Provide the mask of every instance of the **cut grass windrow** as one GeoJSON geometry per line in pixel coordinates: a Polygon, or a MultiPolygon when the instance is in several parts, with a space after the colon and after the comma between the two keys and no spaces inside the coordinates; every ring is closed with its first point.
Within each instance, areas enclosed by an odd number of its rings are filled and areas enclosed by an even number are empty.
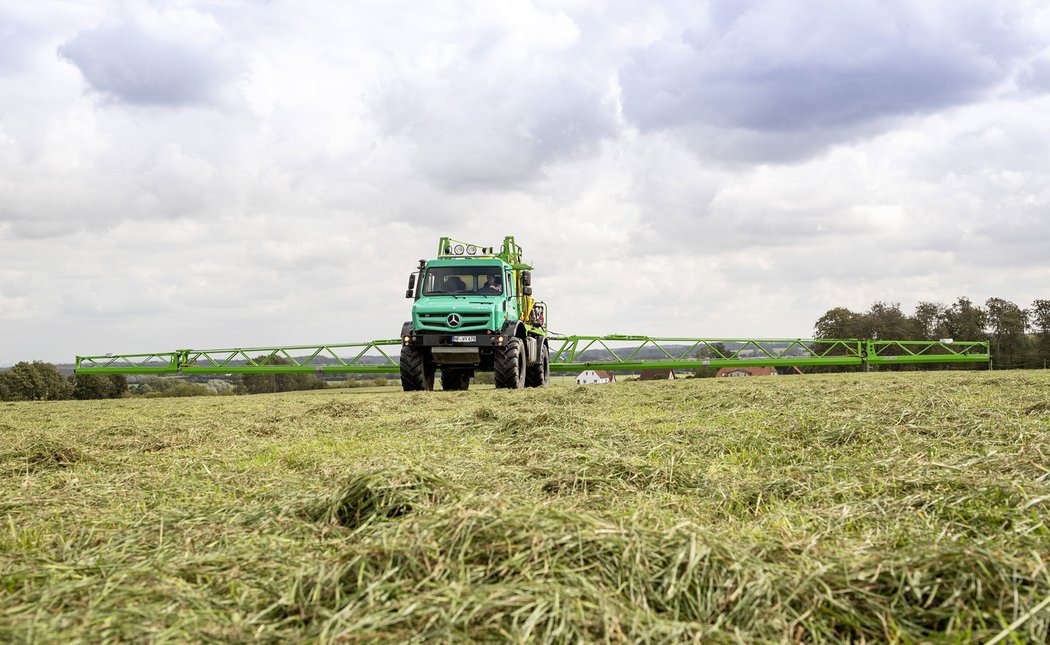
{"type": "Polygon", "coordinates": [[[1050,623],[1050,534],[1045,521],[1050,494],[1050,377],[1038,372],[980,373],[941,372],[620,384],[612,387],[554,387],[539,392],[361,393],[350,390],[227,398],[0,404],[0,641],[417,641],[421,640],[803,642],[1047,642],[1050,623]]]}

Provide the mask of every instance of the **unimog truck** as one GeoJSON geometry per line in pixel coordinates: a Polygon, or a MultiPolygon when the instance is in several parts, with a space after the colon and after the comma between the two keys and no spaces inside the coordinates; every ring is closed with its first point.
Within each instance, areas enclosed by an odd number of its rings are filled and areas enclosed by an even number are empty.
{"type": "Polygon", "coordinates": [[[436,260],[419,260],[419,267],[409,277],[406,298],[414,299],[410,320],[403,325],[401,336],[400,377],[405,391],[433,390],[436,372],[440,371],[442,388],[446,390],[466,390],[476,371],[493,371],[496,388],[540,387],[549,384],[550,364],[545,304],[534,300],[531,281],[532,267],[522,261],[522,250],[509,235],[498,250],[445,237],[440,239],[436,260]]]}

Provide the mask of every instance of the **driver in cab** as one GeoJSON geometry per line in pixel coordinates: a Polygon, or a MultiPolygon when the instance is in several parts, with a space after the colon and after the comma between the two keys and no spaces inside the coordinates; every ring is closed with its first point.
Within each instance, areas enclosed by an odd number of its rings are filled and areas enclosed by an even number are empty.
{"type": "Polygon", "coordinates": [[[479,294],[488,295],[497,295],[502,294],[502,281],[500,275],[488,275],[485,284],[478,291],[479,294]]]}

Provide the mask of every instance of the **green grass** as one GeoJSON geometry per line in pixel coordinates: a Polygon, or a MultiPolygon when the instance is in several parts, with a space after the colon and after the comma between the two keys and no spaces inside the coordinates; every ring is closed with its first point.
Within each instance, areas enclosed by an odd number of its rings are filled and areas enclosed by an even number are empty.
{"type": "Polygon", "coordinates": [[[404,393],[393,387],[234,397],[0,404],[0,641],[153,641],[416,640],[814,642],[966,642],[990,639],[1018,620],[1007,642],[1047,641],[1050,588],[1050,374],[1043,372],[936,372],[676,381],[504,391],[404,393]]]}

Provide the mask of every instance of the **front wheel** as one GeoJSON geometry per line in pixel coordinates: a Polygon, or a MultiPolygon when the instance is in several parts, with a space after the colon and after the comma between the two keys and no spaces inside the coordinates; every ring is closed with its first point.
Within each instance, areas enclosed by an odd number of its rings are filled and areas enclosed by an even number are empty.
{"type": "Polygon", "coordinates": [[[548,346],[544,343],[541,347],[539,360],[534,365],[527,368],[526,378],[525,383],[526,387],[544,387],[549,384],[550,372],[550,360],[548,346]]]}
{"type": "Polygon", "coordinates": [[[505,389],[520,389],[524,387],[526,375],[526,357],[522,340],[516,337],[509,340],[506,346],[496,348],[494,355],[494,362],[493,366],[495,387],[505,389]]]}
{"type": "Polygon", "coordinates": [[[436,366],[429,351],[412,346],[403,346],[400,358],[400,374],[403,391],[424,391],[433,390],[436,366]]]}

